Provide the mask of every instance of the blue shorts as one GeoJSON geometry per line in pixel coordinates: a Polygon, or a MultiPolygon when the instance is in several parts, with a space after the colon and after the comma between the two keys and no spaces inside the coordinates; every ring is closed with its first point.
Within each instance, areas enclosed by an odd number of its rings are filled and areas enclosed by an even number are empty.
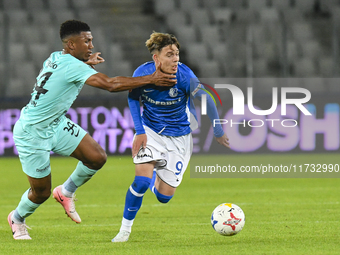
{"type": "Polygon", "coordinates": [[[28,176],[35,178],[42,178],[47,176],[51,173],[50,160],[50,153],[51,151],[64,156],[68,156],[72,154],[86,134],[86,131],[66,117],[62,117],[60,122],[54,131],[53,135],[48,138],[43,138],[24,129],[20,118],[14,126],[13,135],[14,140],[19,156],[23,170],[28,176]]]}

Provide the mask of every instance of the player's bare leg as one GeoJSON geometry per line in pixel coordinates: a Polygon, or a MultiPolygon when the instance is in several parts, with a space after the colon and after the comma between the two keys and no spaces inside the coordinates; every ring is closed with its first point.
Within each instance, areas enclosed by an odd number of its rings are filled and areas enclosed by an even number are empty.
{"type": "Polygon", "coordinates": [[[158,191],[160,193],[167,196],[173,196],[176,190],[176,188],[172,187],[163,181],[157,176],[156,175],[155,183],[155,187],[158,191]]]}
{"type": "Polygon", "coordinates": [[[64,184],[57,187],[53,190],[53,196],[63,207],[66,213],[71,219],[77,223],[81,223],[81,219],[76,211],[74,202],[75,201],[75,190],[82,185],[92,178],[93,175],[105,164],[107,156],[104,150],[100,146],[90,135],[86,134],[76,149],[71,155],[73,157],[79,160],[79,162],[75,170],[64,184]]]}
{"type": "Polygon", "coordinates": [[[28,233],[27,229],[28,227],[25,223],[25,219],[33,213],[42,203],[48,199],[51,193],[51,173],[49,175],[43,178],[35,178],[28,176],[28,179],[30,184],[30,188],[23,194],[20,202],[17,208],[9,214],[8,218],[8,222],[12,230],[13,238],[17,240],[27,240],[31,239],[28,233]]]}

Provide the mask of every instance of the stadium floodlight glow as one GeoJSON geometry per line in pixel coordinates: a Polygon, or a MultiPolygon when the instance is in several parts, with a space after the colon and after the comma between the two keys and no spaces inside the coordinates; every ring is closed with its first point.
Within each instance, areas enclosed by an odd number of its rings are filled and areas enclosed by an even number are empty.
{"type": "MultiPolygon", "coordinates": [[[[313,115],[302,105],[307,102],[311,99],[311,95],[310,91],[304,88],[292,87],[281,87],[281,115],[287,115],[286,107],[291,104],[296,106],[304,115],[313,115]],[[287,98],[287,93],[300,93],[306,96],[302,98],[287,98]]],[[[275,112],[278,104],[278,91],[277,87],[272,87],[272,106],[268,110],[255,109],[253,102],[253,88],[248,86],[247,91],[247,104],[250,112],[256,115],[269,115],[275,112]]],[[[234,85],[230,84],[215,84],[215,88],[224,88],[229,89],[232,95],[233,101],[233,115],[244,115],[244,95],[241,89],[234,85]]],[[[207,105],[206,96],[202,96],[201,104],[201,108],[204,109],[201,114],[206,116],[206,111],[207,105]]]]}

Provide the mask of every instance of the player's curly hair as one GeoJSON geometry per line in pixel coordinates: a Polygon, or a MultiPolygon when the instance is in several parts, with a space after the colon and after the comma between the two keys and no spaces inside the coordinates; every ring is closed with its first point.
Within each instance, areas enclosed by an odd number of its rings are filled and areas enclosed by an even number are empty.
{"type": "Polygon", "coordinates": [[[146,42],[146,46],[151,54],[154,54],[155,51],[161,51],[162,48],[173,44],[179,49],[180,49],[180,45],[177,39],[174,35],[166,33],[162,33],[156,32],[154,31],[150,36],[150,37],[146,42]]]}
{"type": "Polygon", "coordinates": [[[84,32],[91,31],[89,25],[81,21],[75,20],[68,20],[61,24],[59,33],[60,35],[61,40],[62,40],[68,36],[73,35],[78,35],[82,32],[84,32]]]}

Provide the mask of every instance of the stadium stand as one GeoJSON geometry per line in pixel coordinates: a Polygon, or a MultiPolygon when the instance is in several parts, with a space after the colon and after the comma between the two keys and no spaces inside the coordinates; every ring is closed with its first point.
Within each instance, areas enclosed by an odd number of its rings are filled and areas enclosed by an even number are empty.
{"type": "Polygon", "coordinates": [[[224,1],[226,2],[226,6],[230,8],[235,10],[242,9],[246,7],[246,1],[240,0],[226,0],[228,1],[224,1]]]}
{"type": "Polygon", "coordinates": [[[314,1],[306,0],[296,0],[292,3],[295,3],[295,6],[294,7],[299,9],[302,13],[308,13],[312,11],[314,7],[313,2],[314,1]]]}
{"type": "Polygon", "coordinates": [[[255,10],[257,11],[261,11],[261,10],[266,8],[267,6],[268,8],[267,2],[269,1],[265,0],[258,0],[254,1],[248,1],[248,5],[249,9],[255,10]]]}
{"type": "Polygon", "coordinates": [[[22,9],[9,9],[11,10],[7,10],[6,12],[9,22],[11,25],[12,26],[20,26],[29,22],[29,13],[22,9]]]}
{"type": "Polygon", "coordinates": [[[211,55],[212,53],[212,58],[220,62],[224,62],[228,57],[228,48],[226,44],[224,43],[216,43],[210,47],[211,55]]]}
{"type": "Polygon", "coordinates": [[[272,2],[272,6],[275,8],[282,10],[283,10],[287,9],[291,7],[291,1],[274,0],[273,0],[270,2],[272,2]]]}
{"type": "Polygon", "coordinates": [[[11,43],[9,46],[9,53],[11,57],[10,60],[10,64],[12,65],[16,65],[22,61],[26,60],[26,53],[25,44],[23,43],[18,42],[14,43],[11,43]]]}
{"type": "Polygon", "coordinates": [[[198,41],[198,37],[196,27],[192,25],[183,25],[181,26],[177,26],[175,29],[175,34],[178,39],[181,43],[181,45],[189,46],[190,44],[198,41]]]}
{"type": "Polygon", "coordinates": [[[38,27],[42,27],[48,25],[52,25],[52,15],[48,12],[41,12],[41,10],[37,9],[32,9],[31,11],[30,9],[31,17],[31,22],[33,26],[37,28],[38,27]]]}
{"type": "Polygon", "coordinates": [[[61,12],[71,9],[70,8],[70,4],[69,6],[70,1],[64,0],[57,0],[59,1],[52,0],[48,0],[48,6],[51,11],[52,9],[54,13],[62,11],[61,12]]]}
{"type": "Polygon", "coordinates": [[[169,13],[166,17],[166,21],[167,25],[171,30],[175,30],[177,26],[182,25],[188,25],[188,19],[187,14],[183,11],[177,10],[179,11],[173,11],[169,13]]]}
{"type": "Polygon", "coordinates": [[[72,0],[73,7],[75,10],[82,11],[87,9],[91,7],[92,6],[91,1],[92,0],[72,0]]]}
{"type": "Polygon", "coordinates": [[[46,43],[33,43],[28,45],[27,53],[29,54],[29,58],[33,60],[34,58],[33,66],[36,66],[36,68],[41,68],[41,63],[47,59],[51,52],[49,45],[46,43]],[[39,62],[40,64],[40,65],[38,64],[39,62]]]}
{"type": "Polygon", "coordinates": [[[222,7],[222,1],[218,0],[203,0],[202,3],[204,8],[211,9],[215,8],[219,8],[222,7]]]}
{"type": "Polygon", "coordinates": [[[328,77],[332,77],[333,75],[334,69],[333,65],[333,61],[332,57],[321,57],[318,62],[319,64],[320,75],[323,77],[327,78],[328,77]]]}
{"type": "Polygon", "coordinates": [[[26,90],[24,90],[25,86],[24,87],[22,79],[18,78],[10,78],[9,80],[9,84],[10,85],[6,86],[6,92],[5,96],[10,98],[13,97],[22,97],[27,96],[26,90]]]}
{"type": "Polygon", "coordinates": [[[52,17],[54,17],[56,23],[59,24],[60,24],[66,20],[73,19],[77,18],[77,16],[73,10],[69,9],[64,9],[66,10],[62,10],[54,12],[53,11],[52,17]]]}
{"type": "MultiPolygon", "coordinates": [[[[153,30],[174,33],[181,43],[181,61],[192,67],[198,76],[239,77],[313,77],[337,77],[340,58],[340,0],[334,0],[206,0],[122,0],[114,1],[100,0],[96,1],[84,0],[0,0],[0,32],[2,36],[0,46],[2,51],[8,51],[8,65],[0,64],[1,77],[10,71],[8,84],[2,79],[0,83],[0,92],[6,96],[22,96],[25,85],[23,72],[18,72],[14,66],[19,62],[23,62],[27,73],[31,76],[32,70],[30,63],[37,75],[42,62],[50,52],[61,48],[58,33],[60,23],[67,19],[80,19],[90,24],[95,38],[94,45],[107,61],[105,65],[101,65],[98,69],[111,75],[132,75],[133,70],[141,63],[151,60],[150,55],[143,46],[145,41],[153,30]]],[[[98,93],[91,89],[86,89],[84,94],[89,95],[98,93]]],[[[335,85],[324,86],[334,90],[335,85]]],[[[321,88],[313,88],[317,91],[321,88]]]]}
{"type": "Polygon", "coordinates": [[[39,0],[25,0],[24,3],[25,8],[30,12],[34,12],[35,10],[39,10],[41,12],[44,10],[46,10],[46,7],[45,2],[47,1],[39,0]]]}
{"type": "Polygon", "coordinates": [[[186,0],[184,1],[179,1],[179,7],[180,9],[188,12],[192,12],[192,10],[198,9],[200,6],[200,2],[197,0],[186,0]]]}
{"type": "Polygon", "coordinates": [[[14,10],[18,10],[22,8],[21,1],[22,0],[3,0],[2,2],[4,10],[7,11],[14,10]]]}
{"type": "Polygon", "coordinates": [[[221,76],[221,72],[220,70],[221,66],[220,65],[217,61],[213,60],[209,60],[205,61],[202,61],[199,67],[200,76],[203,78],[210,78],[219,77],[221,76]]]}
{"type": "Polygon", "coordinates": [[[190,13],[191,19],[191,24],[193,24],[197,26],[208,25],[211,23],[210,18],[209,10],[200,8],[195,8],[197,9],[193,9],[190,13]]]}
{"type": "Polygon", "coordinates": [[[295,72],[295,76],[298,77],[312,77],[317,76],[316,61],[311,58],[307,57],[303,57],[294,61],[293,66],[295,72]]]}
{"type": "Polygon", "coordinates": [[[259,11],[259,14],[261,22],[278,22],[280,17],[279,16],[279,11],[275,8],[264,8],[259,11]]]}
{"type": "Polygon", "coordinates": [[[154,1],[155,9],[155,13],[160,16],[165,15],[168,13],[169,13],[174,10],[175,10],[176,6],[175,4],[175,0],[157,0],[159,1],[154,1]]]}
{"type": "Polygon", "coordinates": [[[219,24],[229,24],[232,20],[234,15],[231,9],[227,8],[212,8],[211,10],[212,14],[212,18],[214,22],[214,23],[219,24]]]}
{"type": "Polygon", "coordinates": [[[208,50],[206,44],[202,43],[192,43],[186,50],[185,48],[186,55],[190,63],[197,63],[195,64],[202,62],[207,61],[209,57],[208,54],[208,50]]]}

